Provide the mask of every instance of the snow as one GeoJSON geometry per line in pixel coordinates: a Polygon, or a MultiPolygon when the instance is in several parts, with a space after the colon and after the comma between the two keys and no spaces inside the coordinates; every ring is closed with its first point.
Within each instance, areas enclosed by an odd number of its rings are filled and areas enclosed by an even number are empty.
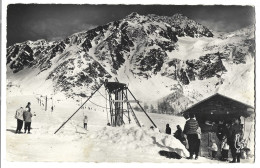
{"type": "MultiPolygon", "coordinates": [[[[63,53],[58,54],[51,60],[52,66],[41,73],[38,68],[27,68],[17,73],[13,74],[11,69],[7,65],[7,80],[12,85],[7,87],[7,116],[6,120],[7,132],[7,157],[9,161],[77,161],[100,162],[215,162],[205,158],[201,158],[196,161],[189,161],[184,158],[180,160],[170,159],[163,157],[158,154],[159,150],[175,151],[185,158],[188,154],[183,145],[172,136],[164,134],[165,125],[169,122],[173,133],[176,129],[176,125],[184,126],[185,119],[182,117],[151,113],[149,115],[157,125],[158,129],[154,130],[150,130],[151,123],[144,113],[140,112],[135,113],[142,126],[141,128],[137,127],[132,119],[133,123],[117,128],[107,127],[109,115],[104,107],[108,103],[101,96],[106,94],[103,87],[100,91],[101,95],[97,94],[90,100],[94,103],[89,102],[61,129],[59,133],[54,134],[58,127],[84,102],[84,98],[67,99],[63,93],[54,93],[53,80],[45,80],[51,72],[65,60],[77,58],[82,61],[81,67],[76,60],[72,63],[75,68],[69,75],[77,75],[90,61],[83,58],[84,54],[88,54],[95,61],[99,62],[113,78],[117,77],[120,82],[127,84],[130,89],[141,103],[156,102],[172,93],[175,86],[179,85],[178,81],[172,79],[159,74],[154,75],[150,71],[151,77],[148,79],[132,74],[132,70],[136,73],[141,72],[136,67],[136,60],[137,55],[145,55],[148,50],[160,47],[156,45],[145,47],[142,45],[148,42],[143,39],[138,40],[131,49],[129,55],[125,54],[126,63],[114,75],[110,59],[108,58],[104,61],[100,60],[95,53],[104,42],[95,44],[96,38],[90,42],[93,47],[86,53],[82,52],[80,45],[67,45],[63,53]],[[32,128],[32,135],[22,134],[14,134],[16,123],[14,116],[15,110],[21,106],[24,106],[28,101],[32,102],[32,108],[36,115],[33,119],[32,128]],[[44,112],[44,107],[39,105],[35,98],[41,95],[52,97],[54,105],[54,112],[50,112],[50,107],[51,103],[48,103],[48,110],[44,112]],[[89,120],[87,132],[83,127],[83,116],[88,114],[89,120]],[[96,104],[103,107],[98,107],[94,104],[96,104]]],[[[254,106],[254,59],[248,56],[245,64],[234,64],[229,60],[222,60],[227,72],[219,75],[221,77],[212,77],[207,79],[191,81],[188,85],[182,85],[183,95],[194,103],[208,97],[217,92],[248,104],[254,106]]],[[[217,37],[209,38],[203,37],[199,38],[183,37],[178,37],[177,49],[171,52],[165,51],[170,59],[176,58],[182,60],[178,66],[185,68],[187,59],[196,59],[208,53],[220,52],[225,51],[224,47],[229,47],[233,45],[238,46],[242,52],[247,49],[239,44],[246,38],[253,37],[253,31],[249,28],[239,31],[225,34],[225,38],[217,37]]],[[[159,27],[157,31],[149,36],[147,40],[154,40],[165,41],[166,39],[158,35],[159,29],[165,29],[168,24],[156,21],[152,23],[159,27]]],[[[59,41],[47,42],[44,40],[33,41],[26,41],[35,52],[37,45],[44,46],[50,46],[59,41]]],[[[78,87],[71,90],[75,93],[79,93],[82,91],[89,96],[92,93],[87,93],[86,88],[78,87]]],[[[176,108],[186,108],[188,104],[182,96],[181,104],[176,108]]],[[[85,32],[81,32],[72,35],[71,38],[78,37],[83,40],[85,32]]],[[[138,28],[136,19],[129,22],[129,27],[138,28]]],[[[112,31],[106,31],[102,40],[106,39],[111,35],[112,31]]],[[[150,23],[146,22],[142,28],[146,31],[150,23]]],[[[251,122],[246,128],[248,136],[251,122]]],[[[143,16],[139,16],[141,21],[148,19],[143,16]]],[[[166,70],[173,73],[173,67],[166,70]]],[[[244,160],[244,162],[252,162],[252,160],[244,160]]],[[[165,69],[167,60],[162,68],[165,69]]],[[[102,50],[109,50],[105,46],[102,50]]],[[[251,140],[255,134],[251,134],[251,140]]],[[[16,60],[18,56],[11,60],[16,60]]],[[[109,29],[114,28],[110,25],[109,29]]],[[[134,99],[129,95],[130,99],[134,99]]],[[[22,45],[22,43],[16,45],[22,45]]]]}
{"type": "Polygon", "coordinates": [[[162,76],[158,74],[159,75],[154,75],[150,77],[152,78],[147,79],[139,78],[135,78],[132,74],[126,75],[122,72],[121,74],[120,72],[118,78],[120,82],[122,82],[128,84],[129,89],[133,92],[137,99],[142,102],[153,101],[155,101],[163,97],[164,97],[170,93],[171,93],[170,87],[166,87],[170,84],[173,85],[173,84],[177,84],[177,81],[173,81],[173,80],[167,77],[162,76]]]}
{"type": "Polygon", "coordinates": [[[201,56],[205,55],[207,53],[201,49],[208,45],[212,42],[216,41],[218,39],[212,38],[205,38],[207,37],[195,38],[190,37],[186,36],[188,37],[179,37],[178,40],[177,45],[177,49],[172,51],[173,52],[167,52],[167,54],[169,57],[169,59],[176,58],[180,59],[181,60],[193,59],[197,59],[201,56]]]}
{"type": "MultiPolygon", "coordinates": [[[[229,66],[224,67],[227,67],[227,71],[232,73],[227,73],[222,76],[223,77],[225,81],[223,85],[219,88],[218,92],[222,94],[226,95],[232,98],[240,101],[249,105],[254,106],[254,94],[255,96],[254,89],[254,60],[252,59],[253,60],[248,60],[246,64],[242,64],[238,65],[234,64],[229,66]],[[232,93],[237,93],[235,94],[232,93]]],[[[224,66],[226,63],[227,62],[224,62],[224,66]]]]}
{"type": "MultiPolygon", "coordinates": [[[[180,142],[172,136],[164,134],[165,124],[169,122],[173,133],[176,129],[176,125],[184,126],[185,118],[181,117],[159,114],[149,114],[150,116],[157,125],[159,129],[153,130],[149,128],[151,124],[144,113],[138,112],[136,114],[138,118],[144,125],[143,127],[138,127],[133,123],[118,127],[112,127],[106,126],[107,120],[105,112],[90,104],[86,104],[87,109],[82,109],[56,134],[53,133],[59,128],[59,126],[81,105],[72,100],[65,100],[55,103],[54,111],[50,113],[50,105],[47,111],[37,103],[36,96],[29,96],[22,95],[7,97],[6,128],[6,143],[7,151],[6,156],[8,161],[62,161],[73,162],[77,161],[92,162],[218,162],[201,157],[197,160],[187,160],[188,152],[180,142]],[[32,112],[37,114],[32,118],[32,134],[14,134],[16,126],[16,121],[14,117],[15,110],[21,106],[24,106],[29,100],[32,104],[32,112]],[[166,151],[174,151],[182,156],[182,159],[170,159],[160,156],[158,152],[163,150],[166,151]],[[83,129],[83,117],[86,113],[89,119],[88,130],[83,129]],[[88,110],[88,107],[92,107],[92,110],[88,110]]],[[[244,162],[252,162],[252,160],[241,160],[244,162]]]]}
{"type": "Polygon", "coordinates": [[[124,161],[128,162],[133,161],[150,161],[156,157],[158,162],[165,159],[158,155],[158,150],[171,148],[181,155],[183,156],[187,156],[188,152],[182,144],[172,136],[149,129],[149,127],[138,127],[134,124],[129,124],[119,128],[109,127],[106,126],[106,113],[98,109],[86,111],[89,118],[88,131],[83,128],[83,110],[80,111],[57,134],[53,134],[58,127],[70,116],[77,107],[71,102],[57,103],[54,109],[54,112],[50,112],[49,108],[45,112],[43,107],[38,105],[37,101],[34,96],[17,96],[13,97],[8,97],[7,102],[7,159],[10,161],[91,161],[124,161]],[[32,102],[32,113],[36,112],[36,116],[33,117],[31,135],[27,134],[14,134],[16,123],[14,117],[14,113],[17,107],[23,106],[28,101],[32,102]]]}

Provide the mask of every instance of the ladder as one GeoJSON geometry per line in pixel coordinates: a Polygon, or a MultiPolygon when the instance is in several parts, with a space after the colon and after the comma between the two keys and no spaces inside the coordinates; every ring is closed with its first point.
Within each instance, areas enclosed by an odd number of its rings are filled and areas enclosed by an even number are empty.
{"type": "Polygon", "coordinates": [[[131,113],[136,123],[139,127],[141,127],[140,123],[135,114],[133,109],[132,108],[130,103],[127,98],[127,89],[125,94],[124,92],[123,94],[124,96],[127,101],[127,108],[131,113]]]}
{"type": "Polygon", "coordinates": [[[130,111],[136,123],[139,127],[141,127],[140,123],[137,118],[130,104],[131,103],[127,103],[128,109],[130,109],[130,111]]]}
{"type": "MultiPolygon", "coordinates": [[[[128,91],[134,99],[135,101],[139,106],[151,122],[154,126],[156,129],[157,127],[155,124],[143,108],[140,104],[140,103],[135,97],[129,89],[130,88],[127,88],[126,93],[126,95],[124,92],[123,94],[127,100],[127,93],[128,91]]],[[[141,127],[141,126],[132,108],[128,100],[127,102],[128,106],[130,107],[131,111],[132,114],[134,119],[139,127],[141,127]]],[[[119,82],[117,78],[114,79],[116,80],[114,81],[119,82]]]]}

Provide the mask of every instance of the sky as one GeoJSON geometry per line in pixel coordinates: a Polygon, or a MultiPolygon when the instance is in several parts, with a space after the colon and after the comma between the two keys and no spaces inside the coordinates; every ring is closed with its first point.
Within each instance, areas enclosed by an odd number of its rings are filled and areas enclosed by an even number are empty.
{"type": "Polygon", "coordinates": [[[28,40],[36,40],[40,39],[53,40],[61,39],[74,33],[90,29],[109,22],[121,19],[133,12],[136,12],[143,15],[150,14],[154,14],[167,16],[171,16],[177,13],[180,13],[198,22],[214,31],[227,32],[231,32],[255,23],[255,10],[253,6],[210,6],[166,5],[94,5],[50,4],[12,4],[8,6],[7,13],[7,45],[10,46],[10,45],[28,40]]]}

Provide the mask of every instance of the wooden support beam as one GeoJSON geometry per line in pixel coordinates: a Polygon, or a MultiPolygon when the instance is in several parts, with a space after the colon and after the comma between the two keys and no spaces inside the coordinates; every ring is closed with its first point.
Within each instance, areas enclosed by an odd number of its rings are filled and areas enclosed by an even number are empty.
{"type": "Polygon", "coordinates": [[[56,134],[69,120],[81,109],[84,105],[85,104],[89,101],[94,94],[101,88],[103,84],[101,84],[88,98],[74,113],[58,128],[55,132],[54,134],[56,134]]]}
{"type": "Polygon", "coordinates": [[[47,94],[46,96],[46,100],[45,107],[45,111],[47,111],[47,94]]]}
{"type": "MultiPolygon", "coordinates": [[[[151,122],[155,127],[156,129],[157,127],[150,117],[143,108],[138,101],[137,103],[142,110],[146,115],[151,122]]],[[[136,98],[135,97],[129,89],[130,88],[127,88],[129,92],[136,101],[136,98]]]]}
{"type": "Polygon", "coordinates": [[[126,100],[113,100],[113,102],[118,103],[138,103],[140,101],[136,100],[128,100],[124,99],[126,100]]]}

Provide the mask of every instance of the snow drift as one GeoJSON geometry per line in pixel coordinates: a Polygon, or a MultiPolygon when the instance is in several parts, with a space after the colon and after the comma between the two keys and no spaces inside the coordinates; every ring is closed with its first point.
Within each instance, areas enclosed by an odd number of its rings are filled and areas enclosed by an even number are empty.
{"type": "Polygon", "coordinates": [[[153,130],[146,127],[141,128],[137,126],[130,125],[126,125],[119,128],[111,127],[105,127],[100,131],[86,136],[93,139],[95,139],[104,140],[111,144],[115,144],[120,148],[130,150],[135,150],[152,153],[158,153],[158,150],[156,150],[156,147],[159,147],[168,148],[170,151],[178,153],[180,156],[184,157],[188,157],[189,153],[183,144],[178,140],[171,135],[169,135],[162,133],[158,132],[158,130],[153,130]]]}

